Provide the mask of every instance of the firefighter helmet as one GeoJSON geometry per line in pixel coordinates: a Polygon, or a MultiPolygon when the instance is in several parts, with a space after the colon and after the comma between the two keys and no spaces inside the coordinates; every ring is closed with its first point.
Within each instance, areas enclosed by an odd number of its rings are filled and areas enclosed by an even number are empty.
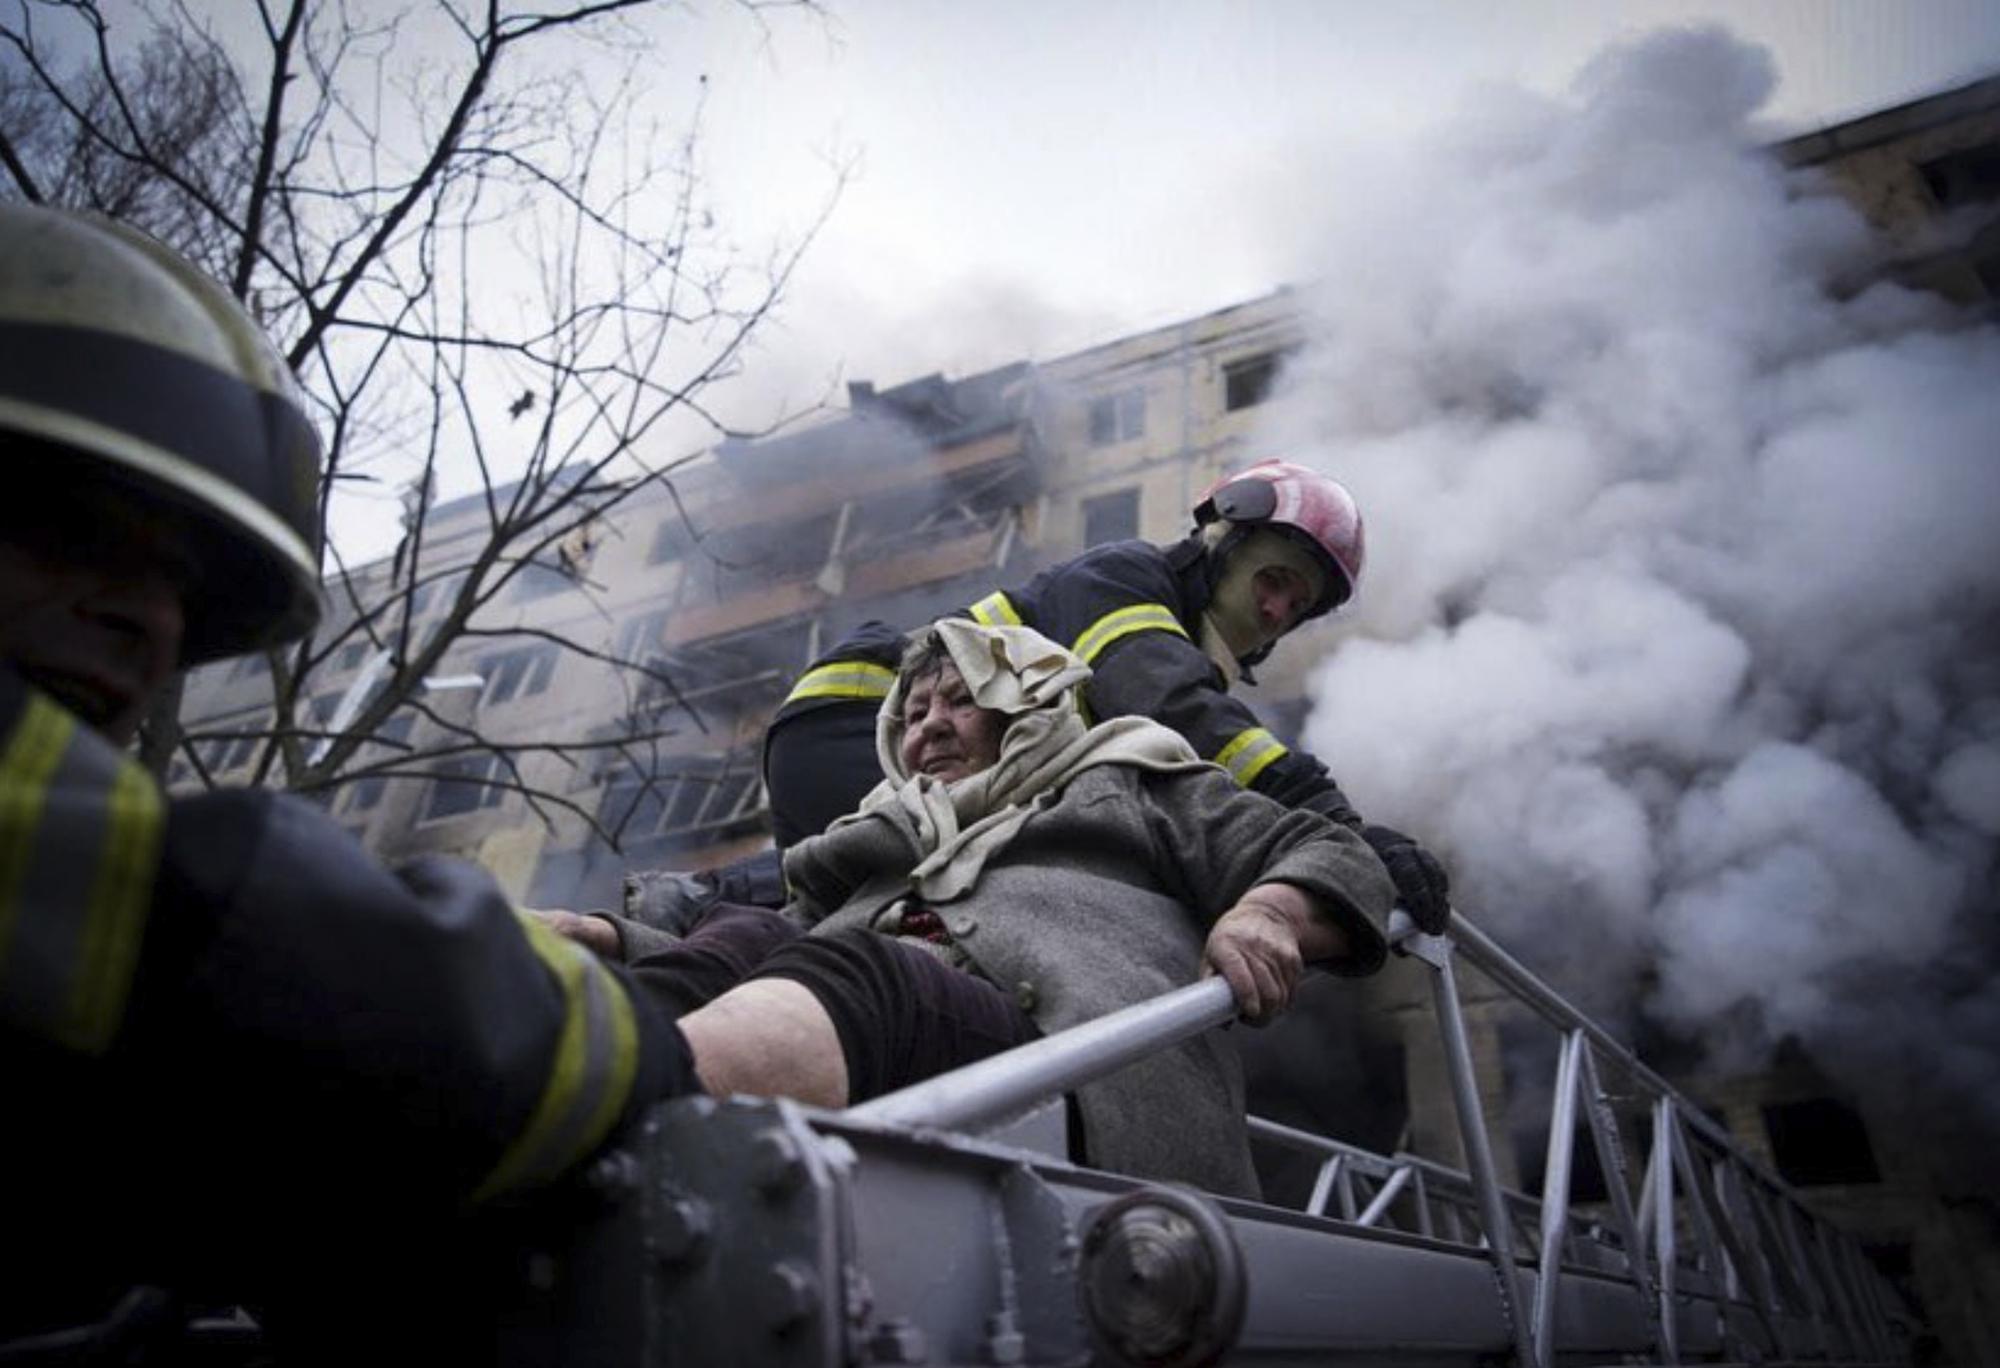
{"type": "Polygon", "coordinates": [[[1342,484],[1307,467],[1273,458],[1220,478],[1202,493],[1193,512],[1198,527],[1222,520],[1235,525],[1235,530],[1215,547],[1219,559],[1224,559],[1237,540],[1257,526],[1281,531],[1310,546],[1326,569],[1325,590],[1305,618],[1320,616],[1345,602],[1358,590],[1365,557],[1365,539],[1361,514],[1351,494],[1342,484]]]}
{"type": "Polygon", "coordinates": [[[317,510],[321,447],[284,361],[237,301],[185,259],[136,230],[92,216],[15,203],[0,205],[0,438],[23,439],[50,461],[86,463],[74,474],[106,481],[188,519],[201,582],[187,605],[182,661],[189,665],[273,644],[308,631],[319,615],[317,510]]]}

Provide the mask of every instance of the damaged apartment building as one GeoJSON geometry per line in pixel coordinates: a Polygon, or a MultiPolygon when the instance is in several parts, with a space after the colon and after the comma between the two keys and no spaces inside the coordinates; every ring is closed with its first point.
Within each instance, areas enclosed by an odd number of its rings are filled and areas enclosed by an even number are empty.
{"type": "MultiPolygon", "coordinates": [[[[434,764],[426,776],[346,782],[324,799],[332,816],[389,861],[442,851],[478,859],[530,906],[615,907],[626,868],[707,868],[762,848],[769,838],[759,759],[764,725],[804,666],[854,625],[875,617],[904,627],[959,608],[1095,543],[1134,536],[1164,542],[1184,534],[1195,497],[1221,472],[1276,453],[1259,446],[1260,419],[1301,332],[1291,296],[1283,292],[1049,361],[881,387],[851,384],[846,412],[772,438],[724,443],[625,504],[595,532],[586,576],[529,566],[492,605],[482,624],[554,632],[649,670],[637,675],[530,634],[465,639],[434,680],[434,708],[492,738],[653,736],[645,745],[523,753],[521,772],[617,833],[615,849],[572,811],[528,809],[497,755],[472,750],[434,764]]],[[[2000,1363],[2000,1244],[1991,1213],[1943,1199],[1919,1146],[1896,1134],[1893,1118],[1863,1115],[1801,1057],[1787,1057],[1757,1075],[1689,1084],[1733,1133],[1865,1241],[1936,1327],[1945,1361],[2000,1363]]],[[[2000,292],[2000,77],[1786,141],[1772,152],[1854,200],[1895,245],[1890,274],[1987,310],[2000,292]]],[[[1462,1162],[1420,978],[1395,966],[1356,992],[1308,995],[1299,1014],[1244,1047],[1257,1110],[1372,1147],[1462,1162]],[[1316,1082],[1299,1086],[1301,1058],[1316,1082]]],[[[205,769],[219,782],[245,782],[268,720],[268,673],[258,659],[205,667],[190,680],[186,717],[205,769]]],[[[1305,717],[1304,674],[1336,629],[1317,623],[1277,656],[1248,700],[1279,738],[1294,742],[1305,717]]],[[[1468,1006],[1485,1087],[1495,1099],[1548,1086],[1521,1073],[1523,1025],[1496,999],[1468,1006]]],[[[467,498],[431,509],[429,562],[445,569],[411,605],[419,628],[450,600],[452,556],[469,557],[484,528],[484,500],[467,498]]],[[[368,650],[350,645],[319,674],[305,716],[330,725],[370,665],[368,650]]],[[[1537,1184],[1542,1135],[1493,1135],[1507,1181],[1537,1184]]],[[[368,755],[435,742],[437,723],[404,712],[389,718],[368,755]]]]}

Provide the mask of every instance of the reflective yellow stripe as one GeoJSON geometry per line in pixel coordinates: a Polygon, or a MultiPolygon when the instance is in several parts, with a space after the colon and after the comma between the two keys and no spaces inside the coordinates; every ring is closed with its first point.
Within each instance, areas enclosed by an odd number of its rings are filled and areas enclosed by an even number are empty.
{"type": "Polygon", "coordinates": [[[137,961],[164,824],[164,801],[151,779],[134,764],[119,769],[109,799],[109,827],[86,915],[76,978],[71,993],[67,1043],[95,1053],[109,1045],[120,1021],[137,961]]]}
{"type": "Polygon", "coordinates": [[[1071,649],[1087,664],[1093,664],[1100,653],[1114,641],[1131,634],[1147,631],[1168,631],[1186,638],[1187,633],[1169,608],[1159,603],[1140,603],[1116,610],[1101,617],[1077,637],[1071,649]]]}
{"type": "Polygon", "coordinates": [[[872,663],[853,661],[828,664],[808,671],[802,675],[785,700],[786,704],[804,699],[831,697],[878,699],[886,697],[895,679],[895,670],[872,663]]]}
{"type": "Polygon", "coordinates": [[[588,951],[527,916],[519,918],[531,946],[561,987],[565,1004],[564,1021],[542,1094],[533,1113],[473,1195],[475,1203],[520,1187],[554,1180],[597,1147],[627,1103],[638,1066],[638,1038],[633,1008],[623,986],[588,951]]]}
{"type": "Polygon", "coordinates": [[[1266,767],[1289,752],[1269,731],[1261,727],[1251,727],[1239,733],[1215,755],[1214,762],[1226,769],[1239,785],[1249,787],[1266,767]]]}
{"type": "Polygon", "coordinates": [[[996,591],[972,605],[969,611],[975,620],[984,626],[1021,626],[1023,621],[1004,591],[996,591]]]}
{"type": "Polygon", "coordinates": [[[75,1050],[98,1054],[110,1044],[122,1019],[137,963],[165,821],[165,802],[148,774],[52,701],[31,692],[0,757],[0,1016],[30,1033],[75,1050]]]}
{"type": "Polygon", "coordinates": [[[0,755],[0,967],[4,967],[20,912],[21,887],[32,859],[50,781],[66,749],[75,726],[74,717],[43,696],[30,693],[21,718],[0,755]]]}

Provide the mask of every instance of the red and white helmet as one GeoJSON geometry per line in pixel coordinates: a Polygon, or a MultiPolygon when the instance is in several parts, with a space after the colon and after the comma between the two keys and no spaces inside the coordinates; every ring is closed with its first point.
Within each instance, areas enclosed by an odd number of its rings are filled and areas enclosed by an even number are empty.
{"type": "MultiPolygon", "coordinates": [[[[1307,617],[1322,615],[1349,599],[1358,590],[1366,552],[1362,515],[1350,492],[1340,482],[1301,465],[1273,458],[1217,479],[1201,496],[1193,511],[1197,527],[1221,519],[1237,525],[1245,532],[1259,526],[1286,531],[1312,548],[1326,567],[1326,589],[1307,617]]],[[[1216,550],[1225,557],[1231,544],[1227,539],[1216,550]]]]}

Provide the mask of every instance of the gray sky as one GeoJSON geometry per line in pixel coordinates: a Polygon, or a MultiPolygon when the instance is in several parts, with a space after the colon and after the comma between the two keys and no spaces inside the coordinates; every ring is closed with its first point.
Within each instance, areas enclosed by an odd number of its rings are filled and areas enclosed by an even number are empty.
{"type": "Polygon", "coordinates": [[[1663,25],[1718,22],[1773,51],[1781,82],[1765,114],[1776,137],[1922,96],[2000,69],[2000,7],[1985,0],[1633,0],[1629,3],[1299,0],[1228,3],[855,0],[834,4],[826,25],[781,15],[765,35],[728,16],[698,22],[695,52],[711,81],[709,161],[720,208],[750,239],[803,221],[828,181],[827,158],[844,150],[859,168],[796,287],[783,335],[772,335],[761,388],[841,373],[886,382],[936,368],[955,373],[1028,355],[1046,357],[1214,308],[1334,267],[1314,254],[1316,236],[1354,189],[1331,171],[1355,149],[1401,147],[1494,82],[1559,97],[1594,52],[1663,25]]]}

